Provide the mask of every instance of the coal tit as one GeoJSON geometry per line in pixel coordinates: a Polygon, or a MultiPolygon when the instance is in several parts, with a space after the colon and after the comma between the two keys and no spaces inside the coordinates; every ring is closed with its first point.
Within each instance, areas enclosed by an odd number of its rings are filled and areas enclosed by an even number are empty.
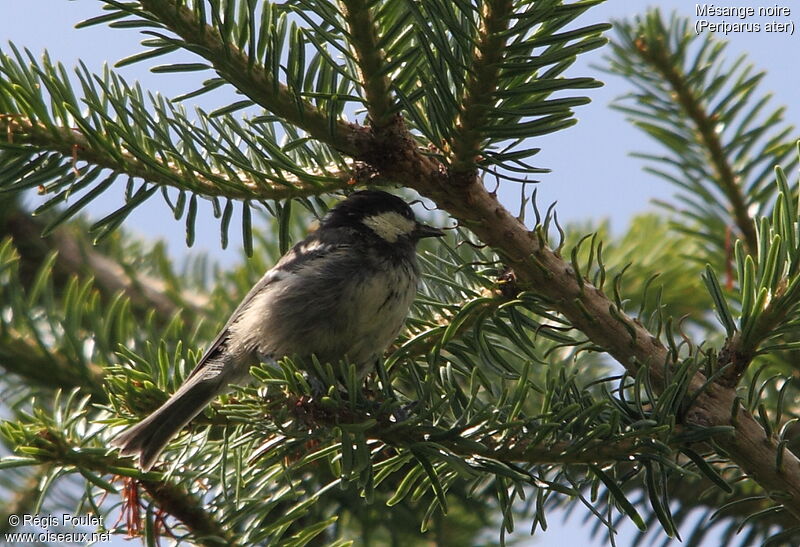
{"type": "Polygon", "coordinates": [[[419,274],[415,253],[417,242],[422,238],[443,236],[443,231],[418,222],[408,204],[394,195],[382,191],[366,190],[354,193],[335,207],[321,220],[320,227],[286,253],[247,294],[181,386],[165,403],[137,425],[125,431],[112,441],[122,455],[138,455],[140,468],[149,470],[166,444],[214,398],[233,384],[245,383],[252,365],[291,356],[302,361],[313,354],[323,363],[343,360],[355,364],[364,375],[399,333],[416,293],[419,274]]]}

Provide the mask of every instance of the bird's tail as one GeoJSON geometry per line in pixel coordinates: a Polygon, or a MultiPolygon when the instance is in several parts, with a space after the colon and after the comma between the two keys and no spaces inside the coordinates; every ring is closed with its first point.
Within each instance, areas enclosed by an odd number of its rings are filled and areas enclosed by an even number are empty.
{"type": "Polygon", "coordinates": [[[124,456],[138,454],[140,467],[145,471],[149,471],[157,458],[169,441],[185,426],[204,409],[207,404],[220,392],[220,383],[215,379],[203,379],[203,374],[197,374],[189,379],[159,408],[138,424],[125,431],[112,440],[112,444],[120,448],[120,454],[124,456]]]}

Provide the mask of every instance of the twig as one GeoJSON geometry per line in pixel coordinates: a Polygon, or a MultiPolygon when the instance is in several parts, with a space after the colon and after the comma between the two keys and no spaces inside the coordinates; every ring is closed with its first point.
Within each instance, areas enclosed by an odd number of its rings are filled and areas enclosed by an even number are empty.
{"type": "Polygon", "coordinates": [[[481,23],[472,61],[472,66],[461,103],[459,116],[455,123],[455,130],[450,144],[453,156],[452,168],[455,173],[471,173],[475,168],[482,144],[481,128],[485,127],[489,113],[493,107],[491,98],[496,89],[500,71],[500,64],[504,54],[507,34],[503,32],[508,27],[513,11],[513,3],[509,0],[484,1],[481,23]]]}
{"type": "Polygon", "coordinates": [[[350,44],[355,54],[363,88],[371,124],[378,129],[387,123],[392,109],[392,104],[389,79],[385,72],[381,70],[386,64],[385,54],[380,48],[375,22],[369,7],[369,3],[364,0],[341,0],[342,11],[349,30],[350,44]]]}
{"type": "Polygon", "coordinates": [[[643,59],[653,65],[674,90],[675,98],[695,125],[701,141],[707,151],[709,159],[715,171],[718,183],[728,200],[737,226],[743,237],[748,252],[754,254],[757,249],[757,237],[753,219],[749,214],[747,201],[738,182],[739,178],[728,161],[716,127],[717,123],[706,111],[699,97],[694,94],[685,77],[670,59],[662,44],[646,42],[643,38],[635,42],[637,50],[643,59]]]}

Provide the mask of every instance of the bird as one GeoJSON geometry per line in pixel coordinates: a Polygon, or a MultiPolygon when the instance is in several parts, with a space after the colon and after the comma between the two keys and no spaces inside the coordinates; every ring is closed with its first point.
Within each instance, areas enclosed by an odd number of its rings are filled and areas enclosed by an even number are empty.
{"type": "Polygon", "coordinates": [[[138,456],[139,468],[149,471],[166,445],[218,395],[227,391],[234,385],[246,383],[251,365],[290,357],[302,362],[314,356],[322,363],[347,362],[356,365],[362,379],[400,332],[417,291],[420,273],[416,258],[416,244],[423,238],[444,236],[443,230],[419,222],[408,203],[396,195],[373,189],[354,192],[330,210],[321,220],[318,228],[291,248],[249,291],[206,350],[191,373],[173,395],[151,414],[112,440],[122,456],[138,456]]]}

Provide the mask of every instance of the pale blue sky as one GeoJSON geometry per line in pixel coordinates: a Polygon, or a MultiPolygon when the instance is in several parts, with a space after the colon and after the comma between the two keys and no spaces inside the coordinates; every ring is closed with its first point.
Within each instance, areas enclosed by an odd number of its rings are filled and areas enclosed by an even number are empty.
{"type": "MultiPolygon", "coordinates": [[[[543,149],[533,162],[554,172],[542,176],[539,188],[540,203],[544,205],[557,200],[559,218],[563,221],[610,218],[615,232],[623,231],[631,215],[653,208],[649,203],[652,198],[668,199],[672,192],[666,184],[641,171],[642,162],[628,156],[631,151],[658,151],[657,147],[625,121],[623,115],[608,108],[611,99],[630,90],[625,81],[599,72],[589,65],[602,63],[603,51],[595,51],[582,57],[568,73],[573,76],[593,76],[606,82],[606,87],[586,91],[594,102],[577,110],[578,125],[565,131],[537,139],[534,144],[543,149]]],[[[106,61],[110,64],[139,50],[137,32],[98,27],[82,30],[72,28],[75,22],[98,14],[101,3],[95,0],[0,0],[0,49],[5,49],[9,40],[38,54],[46,47],[52,58],[72,67],[81,58],[91,70],[99,72],[106,61]]],[[[786,120],[800,126],[800,106],[797,102],[800,74],[796,67],[800,44],[800,37],[777,34],[729,34],[728,58],[747,52],[757,68],[769,71],[761,89],[775,93],[775,105],[787,104],[786,120]]],[[[158,198],[153,198],[147,207],[131,216],[125,226],[150,238],[165,238],[173,255],[182,256],[185,250],[183,221],[175,222],[158,198]]],[[[659,5],[665,13],[676,10],[683,15],[695,18],[695,3],[682,0],[647,2],[628,0],[610,0],[589,11],[579,22],[590,24],[629,16],[642,11],[649,5],[659,5]]],[[[606,545],[605,537],[589,540],[589,526],[581,526],[584,511],[575,511],[566,524],[558,514],[550,514],[548,532],[537,535],[531,544],[543,546],[582,545],[606,545]]],[[[127,79],[140,81],[144,87],[171,96],[192,89],[185,75],[158,75],[147,72],[148,62],[120,69],[127,79]]],[[[226,263],[239,259],[238,253],[232,249],[220,251],[218,223],[211,222],[206,225],[199,225],[195,247],[226,263]]],[[[90,212],[96,219],[116,205],[123,191],[121,187],[93,205],[90,212]]],[[[629,545],[634,533],[632,526],[624,526],[618,544],[629,545]]],[[[500,196],[509,201],[517,196],[518,190],[511,184],[500,196]]],[[[788,19],[800,20],[800,7],[786,1],[796,13],[788,19]]],[[[232,226],[231,236],[232,248],[240,241],[232,226]]],[[[219,104],[212,97],[202,104],[212,107],[219,104]]],[[[530,525],[519,521],[517,529],[526,530],[530,525]]],[[[712,537],[706,545],[716,545],[712,537]]],[[[166,62],[160,58],[151,64],[166,62]]]]}

